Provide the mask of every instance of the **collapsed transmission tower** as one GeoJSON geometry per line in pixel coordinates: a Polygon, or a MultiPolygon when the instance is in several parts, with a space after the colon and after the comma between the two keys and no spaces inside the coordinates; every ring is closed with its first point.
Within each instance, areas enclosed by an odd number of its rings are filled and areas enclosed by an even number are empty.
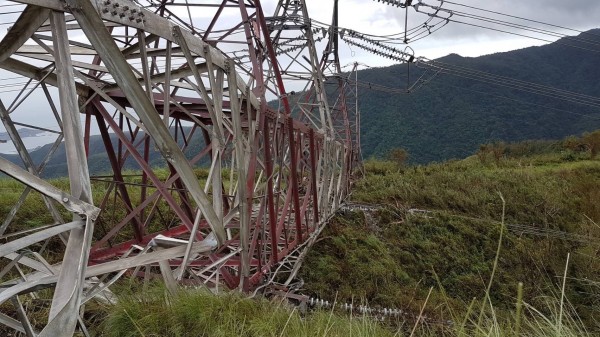
{"type": "Polygon", "coordinates": [[[15,315],[0,313],[0,327],[30,336],[71,336],[77,328],[85,332],[81,306],[94,297],[109,297],[108,287],[123,276],[162,279],[170,289],[179,282],[251,291],[269,281],[276,266],[290,262],[289,270],[298,270],[293,255],[302,253],[348,194],[350,177],[359,157],[357,106],[344,98],[352,86],[336,80],[330,93],[326,72],[340,73],[336,32],[313,28],[304,0],[280,0],[272,17],[264,13],[259,0],[136,0],[14,0],[2,6],[16,17],[0,41],[0,69],[15,76],[16,91],[0,96],[0,117],[23,164],[17,165],[0,156],[0,172],[24,187],[13,208],[1,214],[0,244],[1,272],[0,303],[12,302],[15,315]],[[39,332],[31,324],[21,299],[43,289],[52,289],[52,301],[46,326],[39,332]],[[53,133],[57,137],[41,160],[34,159],[19,133],[18,126],[53,133]],[[43,176],[49,162],[59,151],[63,142],[70,186],[56,186],[43,176]],[[21,209],[28,198],[37,198],[45,205],[47,224],[24,226],[21,209]],[[101,176],[90,176],[91,159],[99,150],[105,151],[112,171],[101,176]],[[98,132],[104,145],[102,149],[90,148],[90,137],[98,132]],[[156,169],[151,154],[159,153],[167,168],[156,169]],[[135,163],[142,173],[127,172],[128,163],[135,163]],[[197,167],[208,167],[208,174],[198,177],[197,167]],[[22,119],[34,108],[38,117],[22,119]],[[325,54],[317,50],[320,41],[327,46],[325,54]],[[193,140],[202,139],[198,147],[193,140]]]}

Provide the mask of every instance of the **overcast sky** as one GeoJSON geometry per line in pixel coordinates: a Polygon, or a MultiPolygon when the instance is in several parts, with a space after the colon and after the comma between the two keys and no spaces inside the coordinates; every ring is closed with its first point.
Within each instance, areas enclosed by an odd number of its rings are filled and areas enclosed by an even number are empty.
{"type": "MultiPolygon", "coordinates": [[[[454,0],[454,4],[445,3],[443,8],[482,15],[489,17],[569,35],[578,35],[576,31],[561,29],[479,11],[456,4],[461,4],[534,20],[583,31],[600,27],[600,0],[529,0],[525,1],[503,0],[484,1],[470,0],[454,0]]],[[[541,45],[547,42],[501,33],[451,22],[438,31],[426,38],[411,44],[417,56],[436,58],[453,52],[464,56],[474,56],[512,50],[534,45],[541,45]]],[[[404,31],[405,10],[371,0],[340,0],[340,25],[364,33],[379,35],[385,35],[404,31]]],[[[358,61],[373,66],[390,65],[392,61],[375,56],[344,44],[341,49],[342,63],[358,61]]],[[[311,18],[330,23],[333,0],[306,0],[311,18]]],[[[408,12],[410,28],[421,24],[428,19],[427,15],[418,13],[412,7],[408,12]]],[[[545,35],[534,34],[515,29],[508,29],[518,34],[525,34],[549,40],[558,39],[545,35]]],[[[422,0],[423,3],[437,7],[442,3],[438,0],[422,0]]],[[[482,22],[487,26],[506,29],[489,23],[482,22]]],[[[452,18],[463,21],[460,17],[455,16],[452,18]]],[[[414,0],[412,4],[417,4],[420,0],[414,0]]]]}
{"type": "MultiPolygon", "coordinates": [[[[482,15],[494,19],[501,19],[517,25],[525,25],[561,34],[576,35],[581,31],[600,27],[600,0],[530,0],[526,1],[502,0],[485,1],[467,0],[454,0],[453,4],[445,1],[441,15],[448,16],[450,10],[482,15]],[[466,7],[460,4],[516,16],[514,17],[503,16],[466,7]],[[520,20],[515,17],[521,17],[555,25],[551,26],[533,22],[520,20]],[[567,27],[572,29],[564,29],[555,26],[567,27]]],[[[476,56],[548,43],[549,42],[502,33],[453,22],[450,23],[426,38],[410,44],[416,56],[423,56],[431,59],[455,53],[465,56],[476,56]]],[[[374,0],[339,0],[339,26],[363,33],[375,35],[387,35],[403,32],[406,10],[390,6],[374,0]]],[[[394,61],[371,54],[355,47],[340,42],[340,53],[342,66],[358,62],[374,67],[391,65],[394,61]]],[[[311,18],[327,24],[331,23],[333,0],[306,0],[311,18]]],[[[488,22],[474,22],[456,14],[450,18],[510,31],[515,34],[525,34],[545,40],[555,41],[557,37],[523,31],[517,28],[508,28],[494,25],[488,22]]],[[[414,8],[408,8],[408,28],[421,26],[430,16],[417,12],[414,8]]],[[[421,11],[432,12],[425,5],[438,6],[443,2],[439,0],[413,0],[413,4],[423,3],[421,11]]],[[[39,115],[38,109],[32,109],[32,105],[27,105],[17,116],[27,119],[34,115],[39,115]]],[[[271,15],[278,0],[262,0],[266,15],[271,15]]],[[[192,15],[197,18],[211,19],[213,14],[199,10],[192,15]]],[[[0,77],[6,81],[1,83],[11,82],[7,72],[0,72],[0,77]]],[[[9,101],[9,96],[13,96],[17,93],[2,93],[2,101],[9,101]]],[[[41,93],[35,93],[31,98],[43,100],[41,93]]],[[[3,20],[7,22],[15,19],[4,15],[3,20]]],[[[47,127],[52,128],[53,121],[49,119],[47,127]]],[[[0,26],[1,30],[8,26],[0,26]]],[[[0,132],[4,128],[0,124],[0,132]]]]}

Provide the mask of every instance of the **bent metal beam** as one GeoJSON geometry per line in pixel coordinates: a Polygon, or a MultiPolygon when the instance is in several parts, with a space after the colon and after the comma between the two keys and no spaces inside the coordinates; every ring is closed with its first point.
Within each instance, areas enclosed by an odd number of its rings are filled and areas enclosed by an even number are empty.
{"type": "MultiPolygon", "coordinates": [[[[0,40],[0,67],[25,80],[16,98],[0,95],[1,115],[27,170],[0,157],[0,171],[25,187],[9,214],[0,214],[3,219],[0,252],[0,304],[9,300],[14,304],[14,318],[0,315],[0,325],[33,336],[71,336],[76,329],[87,330],[79,316],[83,302],[103,292],[119,277],[163,278],[171,288],[176,280],[186,284],[203,284],[216,291],[224,287],[249,292],[272,284],[283,270],[290,271],[289,279],[293,278],[305,252],[347,194],[356,145],[348,129],[350,112],[335,113],[347,107],[329,105],[347,100],[326,95],[326,66],[339,59],[329,46],[321,61],[304,1],[281,0],[273,17],[266,16],[258,1],[224,1],[216,7],[211,1],[199,0],[190,5],[213,17],[187,18],[175,15],[184,1],[155,2],[120,0],[16,0],[25,7],[12,28],[0,40]],[[42,162],[36,163],[18,134],[17,125],[57,133],[55,144],[42,162]],[[53,288],[52,304],[45,326],[33,326],[19,297],[45,288],[53,288]],[[64,136],[70,193],[42,179],[44,166],[50,161],[64,136]],[[28,194],[41,195],[54,222],[40,227],[24,227],[18,216],[28,194]],[[100,131],[112,173],[92,176],[87,162],[98,156],[89,143],[94,129],[100,131]],[[39,118],[22,122],[23,107],[44,102],[39,118]],[[305,81],[299,89],[286,80],[304,72],[305,81]],[[133,164],[140,169],[134,176],[124,171],[133,164]],[[44,112],[54,119],[54,127],[48,127],[44,112]],[[290,92],[299,90],[304,93],[292,101],[290,92]],[[164,162],[163,170],[154,166],[157,157],[164,162]],[[72,221],[62,221],[64,212],[72,214],[72,221]],[[63,244],[61,252],[47,250],[63,244]],[[298,26],[293,31],[284,30],[284,26],[298,26]]],[[[340,83],[336,95],[344,96],[347,85],[340,83]]]]}

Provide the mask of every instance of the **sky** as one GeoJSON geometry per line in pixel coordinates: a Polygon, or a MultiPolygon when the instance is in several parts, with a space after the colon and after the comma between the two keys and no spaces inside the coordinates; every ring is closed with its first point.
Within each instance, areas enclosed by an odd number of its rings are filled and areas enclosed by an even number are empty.
{"type": "MultiPolygon", "coordinates": [[[[584,31],[594,28],[600,28],[600,0],[529,0],[525,1],[503,0],[484,1],[470,0],[456,0],[451,2],[445,1],[441,8],[468,13],[474,13],[496,19],[501,19],[519,25],[527,25],[561,34],[574,35],[580,34],[574,30],[584,31]],[[466,5],[574,29],[563,29],[480,11],[459,5],[466,5]]],[[[459,23],[451,22],[438,31],[419,41],[409,44],[417,56],[423,56],[431,59],[455,53],[465,56],[477,56],[523,48],[529,46],[546,44],[547,42],[479,28],[459,23]]],[[[340,0],[339,8],[340,16],[340,26],[353,29],[362,33],[378,35],[385,35],[404,31],[405,9],[391,6],[375,0],[340,0]]],[[[340,51],[342,63],[361,62],[371,66],[383,66],[392,64],[392,61],[343,45],[340,51]]],[[[333,0],[307,0],[307,5],[312,18],[320,21],[331,22],[333,0]]],[[[429,18],[426,14],[417,12],[412,8],[408,10],[409,28],[421,25],[429,18]]],[[[525,34],[538,38],[554,41],[558,37],[551,37],[510,28],[510,31],[517,34],[525,34]]],[[[413,4],[421,3],[439,7],[443,3],[439,0],[414,0],[413,4]]],[[[473,22],[457,16],[450,18],[466,22],[473,22]]],[[[485,25],[494,28],[505,28],[484,22],[485,25]]]]}
{"type": "MultiPolygon", "coordinates": [[[[454,22],[450,22],[424,39],[408,43],[416,55],[432,59],[455,53],[465,56],[477,56],[549,43],[556,40],[563,35],[576,35],[592,28],[600,28],[600,0],[533,0],[523,1],[495,0],[491,1],[463,0],[446,1],[438,0],[413,0],[413,5],[418,4],[419,12],[413,8],[407,10],[385,4],[380,0],[339,0],[339,26],[362,33],[380,36],[404,32],[405,16],[408,12],[408,28],[420,27],[430,18],[427,14],[433,11],[426,6],[441,6],[440,15],[457,21],[510,31],[513,35],[454,22]],[[461,13],[482,15],[492,20],[504,20],[510,22],[514,27],[499,26],[489,22],[476,21],[463,17],[461,13]],[[548,32],[552,35],[534,33],[523,30],[517,25],[524,25],[548,32]],[[472,6],[479,8],[497,13],[479,11],[472,6]],[[522,20],[517,17],[538,21],[536,22],[522,20]],[[528,35],[535,39],[529,38],[515,35],[528,35]],[[513,17],[504,16],[496,13],[508,14],[513,17]]],[[[371,54],[356,47],[340,43],[340,57],[342,66],[357,62],[370,67],[379,67],[391,65],[394,61],[371,54]]],[[[333,4],[333,0],[306,0],[310,18],[327,24],[331,23],[333,4]]],[[[39,112],[29,105],[20,107],[19,115],[28,120],[32,116],[38,116],[39,112]]],[[[264,11],[268,16],[273,12],[278,0],[262,0],[264,11]]],[[[192,13],[195,18],[212,19],[212,14],[202,11],[192,13]]],[[[5,72],[0,72],[0,86],[11,81],[11,77],[5,72]]],[[[18,14],[2,15],[0,22],[9,22],[18,14]]],[[[0,97],[4,101],[9,101],[9,96],[15,96],[17,92],[5,93],[0,97]]],[[[32,99],[45,100],[40,93],[32,95],[32,99]]],[[[399,39],[393,40],[392,43],[401,43],[401,34],[399,39]]],[[[51,128],[53,121],[49,119],[47,125],[51,128]]],[[[399,44],[396,48],[403,49],[406,46],[399,44]]],[[[4,30],[8,25],[1,25],[0,29],[4,30]]],[[[0,0],[0,5],[8,2],[0,0]]],[[[4,129],[0,124],[0,132],[4,129]]],[[[395,0],[401,2],[407,0],[395,0]]]]}

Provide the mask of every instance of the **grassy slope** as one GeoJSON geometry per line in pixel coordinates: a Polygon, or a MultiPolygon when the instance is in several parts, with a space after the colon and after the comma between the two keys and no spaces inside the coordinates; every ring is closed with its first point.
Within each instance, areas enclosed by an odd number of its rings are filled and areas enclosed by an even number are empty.
{"type": "Polygon", "coordinates": [[[163,288],[152,286],[145,291],[121,296],[121,302],[115,307],[109,308],[110,314],[101,326],[95,329],[99,335],[108,337],[161,336],[246,336],[250,337],[277,336],[303,337],[322,336],[338,337],[355,336],[392,337],[394,333],[370,320],[358,318],[349,320],[329,312],[313,312],[306,315],[293,308],[280,299],[265,300],[245,298],[239,294],[232,293],[215,296],[203,290],[184,290],[175,295],[168,295],[163,288]]]}
{"type": "MultiPolygon", "coordinates": [[[[557,329],[559,290],[567,252],[572,252],[567,281],[566,294],[589,330],[597,330],[599,265],[597,245],[510,233],[505,236],[490,296],[494,311],[487,307],[479,320],[479,300],[466,315],[472,297],[482,298],[491,273],[498,238],[502,205],[498,192],[506,199],[506,222],[523,224],[600,237],[600,212],[598,184],[600,180],[600,161],[588,159],[588,154],[567,152],[555,146],[531,155],[514,155],[496,162],[491,158],[484,158],[484,163],[476,156],[460,161],[404,168],[388,162],[370,161],[366,163],[366,175],[354,188],[353,201],[382,206],[375,212],[348,212],[334,218],[309,256],[302,273],[307,292],[326,299],[344,302],[368,301],[371,306],[397,307],[418,313],[430,288],[434,289],[424,310],[428,317],[454,320],[455,326],[446,333],[457,336],[487,335],[492,330],[496,336],[515,335],[514,305],[518,281],[525,284],[525,316],[522,329],[531,336],[560,335],[586,335],[569,305],[563,318],[564,327],[557,329]],[[459,323],[467,317],[465,330],[459,323]],[[413,212],[413,208],[429,211],[413,212]]],[[[346,336],[386,336],[394,334],[371,323],[328,313],[317,313],[304,318],[291,308],[262,301],[256,302],[229,295],[214,297],[201,292],[185,292],[170,298],[161,288],[135,294],[126,294],[118,306],[92,309],[93,321],[103,320],[105,324],[92,326],[97,335],[116,336],[229,336],[233,335],[280,336],[346,336]]],[[[18,219],[23,228],[46,223],[50,220],[37,218],[41,204],[37,197],[30,197],[18,219]]],[[[21,189],[18,184],[3,179],[0,185],[2,190],[1,215],[8,211],[21,189]]],[[[54,184],[68,190],[64,180],[55,180],[54,184]]],[[[100,196],[105,185],[97,184],[95,190],[100,196]]],[[[403,327],[409,332],[414,323],[409,320],[403,327]]],[[[419,336],[431,334],[426,331],[420,331],[419,336]]]]}
{"type": "MultiPolygon", "coordinates": [[[[434,288],[426,310],[429,315],[446,319],[459,312],[464,312],[474,297],[482,298],[489,280],[499,237],[502,208],[501,194],[506,200],[506,224],[526,224],[536,228],[557,230],[598,238],[600,234],[600,188],[600,161],[590,160],[587,153],[575,153],[551,146],[547,150],[532,156],[511,155],[496,162],[489,158],[475,156],[459,161],[403,168],[389,162],[370,161],[366,163],[366,176],[355,185],[352,198],[355,202],[382,205],[381,210],[369,213],[351,212],[335,218],[309,256],[302,270],[307,292],[329,299],[367,301],[371,304],[403,308],[417,313],[430,287],[434,288]],[[429,212],[416,212],[409,209],[421,209],[429,212]]],[[[598,330],[600,326],[596,319],[600,313],[598,289],[600,270],[598,241],[590,244],[511,232],[505,235],[496,274],[491,287],[491,300],[499,316],[509,317],[513,313],[518,282],[524,282],[525,301],[547,313],[551,312],[544,295],[555,297],[559,292],[567,253],[571,253],[566,294],[589,329],[598,330]]]]}

